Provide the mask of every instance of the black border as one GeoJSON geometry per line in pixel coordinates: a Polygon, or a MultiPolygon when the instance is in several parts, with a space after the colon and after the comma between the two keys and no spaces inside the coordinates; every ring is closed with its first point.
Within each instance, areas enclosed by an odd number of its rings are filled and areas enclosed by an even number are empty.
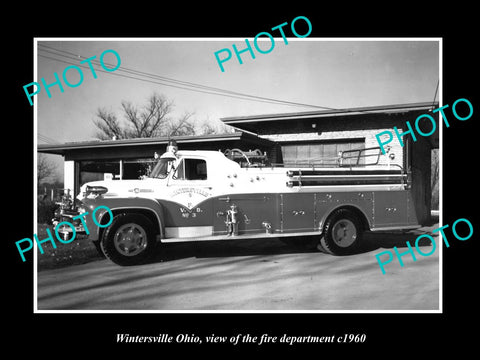
{"type": "Polygon", "coordinates": [[[478,199],[476,183],[475,139],[479,106],[475,80],[479,79],[476,53],[474,8],[467,5],[451,4],[421,8],[418,4],[392,3],[369,7],[362,2],[354,7],[343,3],[335,10],[317,2],[313,9],[294,8],[287,4],[265,5],[266,11],[260,11],[258,6],[228,3],[201,6],[196,10],[185,3],[182,9],[172,10],[160,4],[150,11],[146,5],[136,5],[137,9],[130,9],[123,4],[85,5],[69,9],[52,6],[34,5],[20,11],[14,25],[6,21],[2,26],[10,54],[3,57],[4,69],[7,74],[7,86],[4,92],[8,114],[4,119],[3,156],[5,169],[2,182],[3,192],[7,194],[3,227],[6,231],[4,273],[7,280],[3,293],[7,321],[5,342],[11,350],[21,351],[26,348],[53,357],[61,357],[65,344],[72,354],[87,355],[103,352],[149,351],[178,350],[279,350],[283,351],[303,349],[317,351],[368,350],[371,355],[401,352],[407,354],[431,354],[431,350],[461,345],[463,350],[474,346],[476,324],[468,321],[476,311],[476,288],[475,263],[478,245],[478,216],[473,207],[478,199]],[[33,80],[33,37],[165,37],[192,36],[249,37],[300,15],[308,17],[313,25],[312,37],[443,37],[443,102],[450,105],[459,98],[467,98],[474,106],[474,116],[466,122],[452,120],[448,129],[444,128],[443,185],[443,218],[446,225],[460,218],[468,218],[475,226],[474,236],[467,242],[451,241],[451,248],[443,248],[444,262],[443,314],[33,314],[33,258],[22,264],[13,242],[33,234],[33,108],[29,107],[22,87],[33,80]],[[249,333],[253,335],[269,334],[314,335],[323,336],[346,333],[366,333],[368,338],[364,344],[350,345],[307,344],[300,346],[217,345],[213,347],[180,345],[116,344],[116,333],[153,335],[160,333],[209,335],[213,333],[225,336],[249,333]]]}

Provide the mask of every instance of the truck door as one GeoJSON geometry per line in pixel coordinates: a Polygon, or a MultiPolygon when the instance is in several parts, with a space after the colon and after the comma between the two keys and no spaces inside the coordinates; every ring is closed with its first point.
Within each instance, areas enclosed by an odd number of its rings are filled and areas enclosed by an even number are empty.
{"type": "Polygon", "coordinates": [[[167,200],[162,200],[165,210],[165,227],[166,237],[191,237],[211,235],[213,230],[212,217],[212,198],[210,182],[208,175],[207,163],[205,159],[191,157],[193,158],[182,158],[177,164],[176,168],[168,181],[167,189],[169,195],[167,200]]]}

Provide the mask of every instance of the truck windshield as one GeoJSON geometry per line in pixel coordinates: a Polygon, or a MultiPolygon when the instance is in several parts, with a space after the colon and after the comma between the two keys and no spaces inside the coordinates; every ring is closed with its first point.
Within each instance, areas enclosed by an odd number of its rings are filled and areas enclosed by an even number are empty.
{"type": "Polygon", "coordinates": [[[172,168],[172,161],[169,159],[160,159],[155,166],[152,171],[150,175],[151,178],[158,178],[162,179],[167,177],[168,174],[172,168]]]}

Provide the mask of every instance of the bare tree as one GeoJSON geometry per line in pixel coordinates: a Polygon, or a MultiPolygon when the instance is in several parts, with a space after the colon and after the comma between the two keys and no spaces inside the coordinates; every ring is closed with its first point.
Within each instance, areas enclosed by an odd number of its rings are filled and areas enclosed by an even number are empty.
{"type": "Polygon", "coordinates": [[[164,135],[173,136],[192,135],[197,133],[193,122],[190,118],[194,115],[191,113],[185,113],[181,118],[174,122],[171,122],[167,127],[166,134],[164,135]]]}
{"type": "Polygon", "coordinates": [[[42,154],[38,154],[37,163],[37,183],[38,185],[44,180],[48,178],[53,175],[54,175],[56,168],[55,164],[49,160],[46,156],[42,154]]]}
{"type": "Polygon", "coordinates": [[[126,132],[128,138],[149,137],[164,135],[164,128],[169,121],[168,115],[173,111],[173,103],[162,96],[155,93],[149,97],[147,104],[140,109],[129,102],[123,100],[122,105],[129,127],[126,132]]]}
{"type": "Polygon", "coordinates": [[[98,109],[96,115],[99,119],[94,122],[95,126],[100,130],[96,133],[96,137],[101,140],[120,139],[127,138],[127,134],[126,134],[124,129],[122,129],[117,118],[115,114],[106,110],[102,108],[103,109],[98,109]]]}
{"type": "Polygon", "coordinates": [[[121,101],[122,108],[126,125],[120,123],[115,114],[104,109],[99,109],[95,115],[99,118],[94,123],[99,131],[96,135],[99,140],[116,139],[121,139],[147,137],[167,136],[190,135],[196,134],[193,122],[191,118],[193,114],[189,113],[184,114],[181,118],[174,120],[169,117],[174,107],[173,102],[167,100],[164,96],[154,93],[149,98],[147,102],[144,106],[139,107],[127,101],[121,101]]]}
{"type": "Polygon", "coordinates": [[[226,133],[230,133],[234,132],[234,128],[218,120],[211,121],[208,116],[198,127],[197,134],[202,135],[206,135],[217,134],[222,133],[222,134],[226,133]]]}
{"type": "Polygon", "coordinates": [[[433,149],[431,153],[431,184],[432,198],[431,205],[432,209],[439,209],[439,149],[433,149]]]}
{"type": "Polygon", "coordinates": [[[209,122],[205,122],[200,126],[200,130],[199,131],[201,135],[206,135],[215,134],[217,133],[217,129],[210,123],[209,122]]]}

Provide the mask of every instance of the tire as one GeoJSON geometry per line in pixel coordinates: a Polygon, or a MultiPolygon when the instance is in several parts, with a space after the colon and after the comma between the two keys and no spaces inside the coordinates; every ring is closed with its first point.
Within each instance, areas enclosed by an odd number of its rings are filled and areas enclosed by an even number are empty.
{"type": "Polygon", "coordinates": [[[346,255],[354,253],[358,250],[363,233],[362,223],[356,214],[350,210],[346,209],[340,209],[333,212],[326,220],[323,233],[320,238],[317,248],[321,251],[334,255],[346,255]]]}
{"type": "Polygon", "coordinates": [[[101,244],[101,249],[105,256],[113,262],[122,266],[129,266],[144,263],[154,252],[156,245],[156,241],[154,227],[151,221],[146,217],[140,214],[130,213],[115,216],[111,225],[107,228],[102,237],[101,244]]]}

